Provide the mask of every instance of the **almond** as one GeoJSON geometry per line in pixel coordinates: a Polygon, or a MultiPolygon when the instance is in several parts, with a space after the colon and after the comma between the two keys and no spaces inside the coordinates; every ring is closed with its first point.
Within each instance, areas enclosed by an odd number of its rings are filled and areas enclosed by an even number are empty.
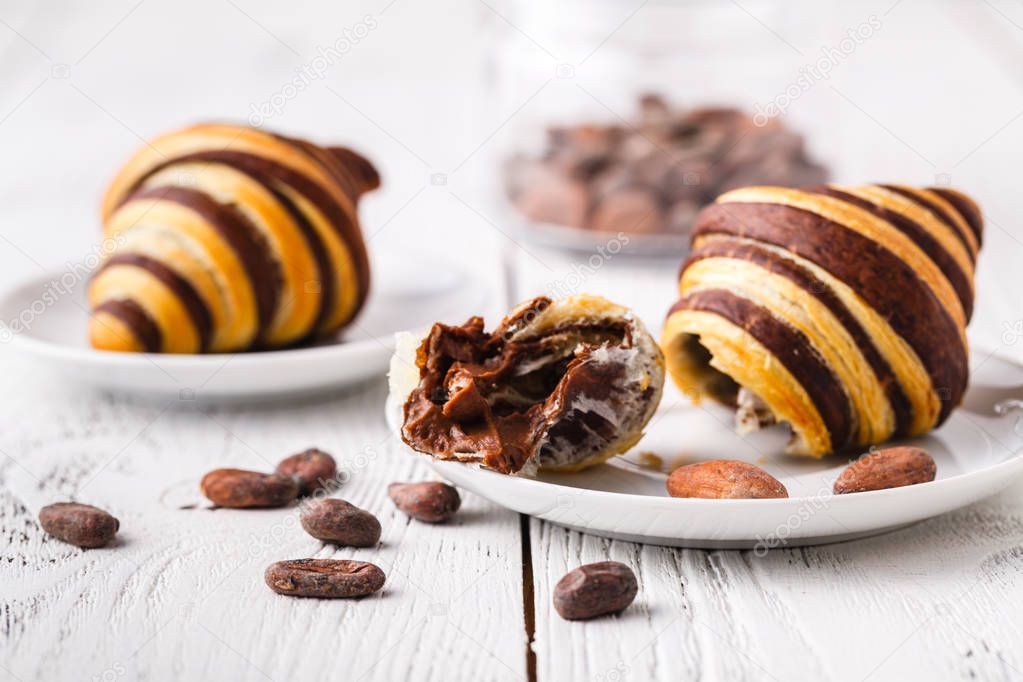
{"type": "Polygon", "coordinates": [[[840,475],[833,485],[834,494],[844,494],[900,487],[933,481],[936,475],[936,465],[932,457],[924,450],[916,447],[903,446],[883,449],[867,454],[849,465],[840,475]]]}
{"type": "Polygon", "coordinates": [[[736,499],[788,498],[787,489],[778,480],[762,469],[746,462],[735,460],[711,460],[681,467],[673,471],[667,479],[667,489],[670,496],[685,498],[736,499]]]}

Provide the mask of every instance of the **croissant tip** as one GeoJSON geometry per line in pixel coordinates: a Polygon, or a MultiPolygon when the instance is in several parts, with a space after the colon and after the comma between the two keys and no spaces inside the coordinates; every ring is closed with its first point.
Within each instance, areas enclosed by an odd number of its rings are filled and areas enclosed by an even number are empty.
{"type": "Polygon", "coordinates": [[[92,347],[98,350],[117,352],[145,352],[145,348],[136,336],[119,321],[101,313],[91,316],[89,326],[89,340],[92,347]]]}
{"type": "Polygon", "coordinates": [[[328,148],[329,152],[335,156],[339,161],[355,175],[359,185],[358,190],[360,195],[379,188],[381,184],[381,178],[378,171],[366,158],[346,147],[337,146],[328,148]]]}

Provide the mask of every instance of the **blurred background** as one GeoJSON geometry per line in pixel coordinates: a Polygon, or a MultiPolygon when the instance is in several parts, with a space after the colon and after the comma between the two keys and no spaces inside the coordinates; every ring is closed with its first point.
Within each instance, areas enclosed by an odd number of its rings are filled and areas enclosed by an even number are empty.
{"type": "MultiPolygon", "coordinates": [[[[384,179],[382,189],[365,200],[362,215],[371,250],[412,247],[425,257],[446,252],[503,286],[508,284],[495,259],[526,273],[507,295],[519,298],[564,283],[581,259],[535,242],[519,231],[505,192],[508,159],[543,152],[546,128],[592,122],[635,132],[639,96],[657,92],[673,107],[733,106],[803,137],[806,157],[826,167],[834,181],[956,186],[974,196],[986,212],[987,234],[978,272],[978,310],[970,332],[978,343],[1023,358],[1023,231],[1017,160],[1023,141],[1023,4],[1007,0],[888,0],[876,2],[657,1],[571,0],[559,3],[480,0],[355,0],[343,3],[254,0],[117,0],[27,3],[4,0],[0,4],[0,207],[0,287],[36,272],[82,261],[98,240],[97,202],[106,182],[120,163],[146,139],[165,130],[204,120],[241,121],[323,142],[348,144],[375,161],[384,179]]],[[[650,301],[628,301],[651,318],[663,315],[673,290],[669,275],[682,259],[681,250],[660,261],[623,258],[612,265],[652,277],[650,301]]],[[[581,286],[605,294],[601,271],[581,286]]]]}

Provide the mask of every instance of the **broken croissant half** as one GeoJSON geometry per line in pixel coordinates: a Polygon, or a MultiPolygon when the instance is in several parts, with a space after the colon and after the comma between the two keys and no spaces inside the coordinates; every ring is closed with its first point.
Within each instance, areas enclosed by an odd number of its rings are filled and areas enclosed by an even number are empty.
{"type": "Polygon", "coordinates": [[[436,323],[424,340],[407,335],[399,341],[390,371],[392,398],[403,406],[401,437],[411,448],[438,458],[478,463],[502,473],[533,472],[537,470],[578,471],[626,451],[639,440],[660,399],[664,380],[664,361],[661,351],[642,323],[627,309],[596,296],[579,295],[557,300],[541,297],[524,302],[509,313],[491,333],[484,331],[484,319],[475,316],[459,327],[436,323]]]}
{"type": "Polygon", "coordinates": [[[921,435],[941,424],[961,400],[968,381],[968,351],[965,328],[972,312],[974,269],[984,226],[980,210],[968,196],[947,187],[922,189],[899,185],[827,186],[801,190],[772,187],[749,187],[728,192],[701,213],[692,232],[692,251],[680,274],[679,299],[669,311],[662,338],[670,374],[681,389],[697,401],[705,397],[737,408],[736,419],[740,432],[776,422],[788,422],[794,433],[787,452],[818,457],[830,452],[880,443],[893,437],[921,435]]]}

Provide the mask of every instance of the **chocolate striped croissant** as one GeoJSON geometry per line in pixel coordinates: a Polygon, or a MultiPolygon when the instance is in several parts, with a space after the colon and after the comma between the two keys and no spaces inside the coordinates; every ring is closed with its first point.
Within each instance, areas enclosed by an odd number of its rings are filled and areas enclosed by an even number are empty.
{"type": "Polygon", "coordinates": [[[223,352],[284,346],[340,330],[356,316],[366,299],[370,279],[368,258],[356,214],[358,196],[379,185],[379,176],[368,161],[346,148],[328,148],[246,127],[226,125],[199,125],[158,137],[139,150],[116,175],[101,202],[105,237],[117,246],[90,283],[90,334],[92,346],[106,350],[180,353],[223,352]]]}
{"type": "Polygon", "coordinates": [[[921,435],[941,424],[962,398],[968,379],[968,352],[965,328],[973,309],[973,273],[984,226],[980,210],[968,196],[948,188],[918,189],[899,185],[827,186],[802,190],[768,187],[750,187],[727,192],[700,214],[692,234],[692,253],[680,271],[680,298],[669,311],[662,338],[669,372],[681,389],[697,400],[706,397],[737,407],[736,422],[740,432],[777,421],[790,423],[793,433],[787,452],[818,457],[833,451],[879,443],[893,437],[921,435]]]}

